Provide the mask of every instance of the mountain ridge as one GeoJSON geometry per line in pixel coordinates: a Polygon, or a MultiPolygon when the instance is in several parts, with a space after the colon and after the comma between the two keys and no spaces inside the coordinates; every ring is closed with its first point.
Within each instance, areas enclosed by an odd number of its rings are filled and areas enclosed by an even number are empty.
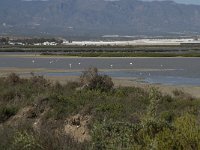
{"type": "Polygon", "coordinates": [[[110,35],[114,34],[123,35],[152,35],[175,34],[200,33],[200,6],[196,5],[190,5],[180,4],[170,1],[157,1],[149,2],[134,0],[113,1],[97,0],[60,0],[38,1],[5,0],[0,1],[0,34],[20,34],[43,35],[81,36],[100,36],[108,34],[110,35]]]}

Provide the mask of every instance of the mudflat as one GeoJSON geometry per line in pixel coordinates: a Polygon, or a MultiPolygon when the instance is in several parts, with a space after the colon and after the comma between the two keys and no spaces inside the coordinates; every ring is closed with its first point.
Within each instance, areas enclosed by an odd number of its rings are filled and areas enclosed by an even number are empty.
{"type": "MultiPolygon", "coordinates": [[[[173,91],[177,89],[180,90],[184,91],[184,92],[189,94],[194,97],[200,98],[200,86],[190,85],[174,85],[156,84],[152,84],[145,82],[143,82],[137,78],[131,77],[112,77],[115,87],[121,86],[124,87],[126,86],[129,87],[133,86],[145,88],[154,87],[158,88],[161,92],[168,94],[172,94],[173,91]]],[[[0,76],[5,76],[11,73],[16,73],[20,75],[21,77],[25,77],[25,78],[29,77],[31,72],[36,73],[45,73],[49,72],[53,73],[64,72],[81,72],[81,70],[79,69],[68,70],[58,69],[37,68],[23,68],[5,67],[1,67],[0,70],[0,76]]],[[[64,84],[65,83],[71,81],[78,81],[80,77],[72,75],[70,76],[58,76],[54,75],[52,76],[43,76],[46,78],[52,81],[52,82],[56,82],[57,81],[64,84]]],[[[102,70],[105,71],[106,71],[106,69],[102,70]]]]}
{"type": "MultiPolygon", "coordinates": [[[[180,90],[191,95],[191,96],[196,98],[200,98],[200,86],[196,86],[176,85],[170,85],[156,84],[142,83],[137,80],[138,79],[128,78],[112,78],[116,88],[117,87],[121,86],[124,87],[131,87],[136,86],[134,87],[139,87],[147,89],[151,87],[154,87],[161,91],[164,95],[165,94],[173,95],[173,91],[176,90],[180,90]]],[[[61,83],[62,84],[64,84],[68,82],[74,81],[78,81],[79,79],[79,77],[75,76],[64,76],[66,77],[60,76],[53,76],[51,77],[44,77],[46,78],[52,81],[52,82],[56,82],[57,81],[61,83]]]]}

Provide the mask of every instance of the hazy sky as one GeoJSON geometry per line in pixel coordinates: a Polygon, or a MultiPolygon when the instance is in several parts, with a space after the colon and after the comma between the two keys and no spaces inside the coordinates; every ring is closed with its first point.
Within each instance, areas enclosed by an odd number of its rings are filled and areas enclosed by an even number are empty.
{"type": "MultiPolygon", "coordinates": [[[[180,3],[193,4],[199,4],[200,6],[200,0],[173,0],[176,2],[180,3]]],[[[146,1],[154,1],[152,0],[143,0],[146,1]]],[[[156,0],[159,1],[165,1],[163,0],[156,0]]]]}

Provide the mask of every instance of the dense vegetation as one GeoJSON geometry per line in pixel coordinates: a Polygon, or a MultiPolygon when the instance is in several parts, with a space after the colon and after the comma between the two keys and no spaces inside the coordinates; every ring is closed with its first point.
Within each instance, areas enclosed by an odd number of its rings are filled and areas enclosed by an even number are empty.
{"type": "Polygon", "coordinates": [[[200,100],[194,98],[189,95],[177,90],[175,91],[173,96],[165,95],[161,94],[157,89],[151,88],[147,90],[135,87],[114,87],[110,77],[99,75],[97,69],[91,68],[82,74],[79,82],[70,82],[66,84],[53,83],[39,76],[33,76],[28,79],[23,79],[14,74],[0,78],[0,149],[5,150],[3,149],[19,150],[23,149],[34,150],[46,149],[50,150],[71,149],[127,149],[150,150],[148,149],[163,150],[196,150],[200,149],[200,100]]]}
{"type": "MultiPolygon", "coordinates": [[[[107,54],[112,53],[110,54],[118,53],[116,54],[125,53],[132,53],[132,55],[135,53],[156,53],[164,53],[171,54],[176,53],[176,55],[178,55],[184,53],[198,53],[200,49],[199,45],[197,44],[192,45],[188,44],[182,45],[125,45],[127,46],[121,45],[100,45],[102,46],[94,45],[61,45],[63,44],[55,45],[5,45],[1,45],[1,42],[0,44],[0,52],[39,52],[43,53],[47,55],[51,55],[52,53],[59,54],[65,53],[69,53],[74,56],[75,55],[82,55],[80,54],[84,53],[87,55],[91,55],[91,53],[95,53],[95,55],[102,55],[103,52],[104,56],[107,52],[107,54]]],[[[28,41],[23,41],[26,42],[28,41]]]]}
{"type": "Polygon", "coordinates": [[[0,45],[4,45],[8,44],[9,40],[9,38],[7,36],[6,38],[4,37],[2,38],[0,38],[0,45]]]}
{"type": "Polygon", "coordinates": [[[200,57],[200,53],[196,52],[190,53],[175,53],[159,52],[124,52],[120,51],[122,52],[90,52],[76,53],[60,54],[44,53],[42,53],[42,55],[47,56],[64,56],[68,57],[72,56],[79,57],[200,57]]]}
{"type": "MultiPolygon", "coordinates": [[[[108,45],[101,46],[89,45],[62,45],[58,44],[60,45],[14,45],[16,46],[8,45],[1,45],[0,48],[0,52],[32,52],[40,54],[41,56],[52,57],[50,56],[75,57],[200,57],[200,51],[199,53],[200,48],[199,45],[186,45],[139,45],[135,46],[131,45],[123,46],[112,45],[114,46],[108,45]]],[[[29,39],[31,40],[25,40],[24,42],[30,43],[35,41],[36,42],[41,42],[49,39],[29,39]]],[[[50,38],[49,41],[55,41],[58,43],[60,42],[50,38]]]]}

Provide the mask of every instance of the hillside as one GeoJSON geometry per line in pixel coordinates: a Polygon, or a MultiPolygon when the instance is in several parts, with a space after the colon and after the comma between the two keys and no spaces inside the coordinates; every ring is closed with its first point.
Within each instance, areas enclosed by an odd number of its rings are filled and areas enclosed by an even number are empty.
{"type": "Polygon", "coordinates": [[[200,146],[200,131],[199,116],[200,100],[195,98],[178,90],[173,91],[174,96],[164,95],[154,88],[145,89],[134,87],[117,87],[113,88],[111,77],[99,75],[93,68],[82,74],[80,82],[70,82],[66,84],[52,83],[44,79],[43,77],[33,76],[28,79],[24,79],[20,78],[14,74],[0,78],[0,149],[19,150],[53,150],[68,149],[72,150],[105,149],[134,149],[138,150],[143,149],[153,149],[158,150],[163,149],[167,150],[174,149],[179,149],[186,150],[191,149],[198,150],[200,146]],[[82,84],[87,85],[80,88],[82,84]]]}
{"type": "Polygon", "coordinates": [[[83,36],[95,36],[112,34],[127,35],[148,34],[152,35],[173,34],[187,34],[200,32],[200,5],[190,5],[180,4],[170,1],[161,1],[147,2],[135,0],[122,0],[118,1],[102,0],[59,0],[39,1],[17,0],[0,0],[0,33],[9,34],[23,34],[46,35],[53,35],[76,36],[82,35],[83,36]]]}

